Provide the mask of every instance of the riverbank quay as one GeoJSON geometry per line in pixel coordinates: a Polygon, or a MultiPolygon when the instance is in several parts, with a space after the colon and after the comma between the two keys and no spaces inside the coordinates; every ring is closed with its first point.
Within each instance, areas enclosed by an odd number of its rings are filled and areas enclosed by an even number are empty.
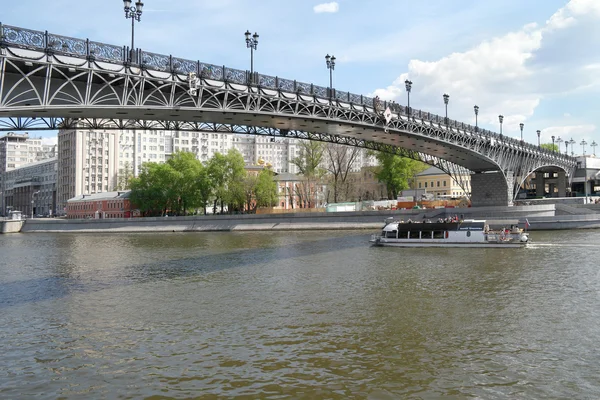
{"type": "MultiPolygon", "coordinates": [[[[551,204],[524,206],[396,210],[368,211],[357,212],[266,214],[188,216],[184,217],[163,217],[120,219],[51,219],[45,218],[25,220],[18,232],[22,233],[45,232],[94,232],[120,232],[125,233],[146,232],[187,232],[278,231],[311,230],[376,230],[381,228],[385,220],[389,218],[418,221],[429,220],[456,216],[463,219],[486,219],[493,229],[500,228],[516,224],[524,228],[528,220],[527,230],[583,229],[588,228],[600,228],[600,205],[590,205],[586,208],[551,204]]],[[[4,223],[9,221],[0,221],[4,234],[4,223]]]]}

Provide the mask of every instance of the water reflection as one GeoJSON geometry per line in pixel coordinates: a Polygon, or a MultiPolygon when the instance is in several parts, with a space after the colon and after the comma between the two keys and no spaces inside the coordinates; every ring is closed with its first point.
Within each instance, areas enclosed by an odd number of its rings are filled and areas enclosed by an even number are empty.
{"type": "Polygon", "coordinates": [[[7,398],[31,397],[104,398],[146,397],[355,398],[594,398],[600,391],[600,352],[595,344],[599,341],[600,280],[597,266],[600,232],[535,232],[536,245],[526,249],[394,249],[369,247],[367,232],[249,233],[125,235],[15,235],[0,242],[0,324],[6,328],[0,332],[0,376],[0,393],[7,398]]]}
{"type": "MultiPolygon", "coordinates": [[[[0,283],[0,308],[16,305],[25,302],[47,300],[69,295],[73,291],[93,291],[105,289],[113,286],[147,282],[153,280],[173,279],[265,262],[290,258],[359,246],[365,246],[363,233],[354,235],[355,241],[346,241],[339,246],[339,232],[330,232],[331,237],[320,239],[316,244],[308,235],[301,233],[274,234],[258,232],[254,234],[219,233],[215,234],[192,234],[172,233],[167,239],[164,235],[88,234],[64,234],[56,236],[56,243],[43,242],[42,246],[57,251],[44,277],[29,279],[22,279],[0,283]]],[[[38,259],[44,263],[48,260],[38,259]]]]}

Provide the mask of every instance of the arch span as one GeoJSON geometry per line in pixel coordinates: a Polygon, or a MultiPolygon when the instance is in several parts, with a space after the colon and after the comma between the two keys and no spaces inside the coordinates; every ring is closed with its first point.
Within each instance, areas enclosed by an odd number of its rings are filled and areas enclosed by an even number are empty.
{"type": "MultiPolygon", "coordinates": [[[[392,153],[403,149],[424,158],[448,165],[440,169],[447,171],[465,168],[476,173],[499,172],[510,188],[524,175],[539,165],[558,164],[571,175],[576,163],[571,157],[546,151],[530,144],[421,111],[344,92],[324,90],[318,86],[262,75],[248,76],[248,72],[139,51],[136,64],[115,57],[118,47],[0,25],[2,40],[0,59],[0,117],[87,119],[140,121],[139,125],[151,125],[150,121],[164,121],[175,126],[190,126],[210,123],[237,126],[253,126],[259,129],[277,129],[290,132],[310,132],[314,135],[326,135],[360,143],[376,143],[383,148],[387,145],[392,153]]],[[[509,188],[507,193],[509,205],[513,196],[509,188]]]]}

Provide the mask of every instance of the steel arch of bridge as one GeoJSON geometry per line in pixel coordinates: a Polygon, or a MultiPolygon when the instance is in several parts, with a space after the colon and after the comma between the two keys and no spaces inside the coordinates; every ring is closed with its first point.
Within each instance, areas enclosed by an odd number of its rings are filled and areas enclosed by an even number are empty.
{"type": "Polygon", "coordinates": [[[461,177],[466,169],[473,172],[501,171],[507,181],[514,181],[513,196],[527,176],[539,168],[551,166],[563,169],[571,180],[576,166],[575,158],[541,149],[536,146],[433,114],[370,98],[290,80],[193,61],[136,50],[133,64],[125,60],[130,49],[0,24],[0,119],[0,130],[19,130],[78,126],[96,129],[122,129],[219,130],[243,133],[280,135],[284,131],[288,136],[359,146],[406,156],[434,165],[449,174],[465,189],[461,177]],[[387,107],[392,115],[383,116],[387,107]]]}

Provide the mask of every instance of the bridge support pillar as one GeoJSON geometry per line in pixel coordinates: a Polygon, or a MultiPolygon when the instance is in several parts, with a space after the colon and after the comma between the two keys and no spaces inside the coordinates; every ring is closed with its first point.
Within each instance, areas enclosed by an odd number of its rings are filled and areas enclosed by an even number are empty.
{"type": "Polygon", "coordinates": [[[513,193],[513,184],[514,178],[511,171],[507,171],[507,179],[501,172],[497,171],[498,172],[476,173],[471,175],[471,196],[472,206],[500,206],[504,207],[512,205],[513,193]]]}
{"type": "Polygon", "coordinates": [[[566,194],[567,180],[565,171],[559,171],[558,174],[557,188],[558,190],[558,197],[566,197],[566,194]]]}
{"type": "Polygon", "coordinates": [[[543,198],[545,195],[545,182],[544,173],[540,171],[536,171],[535,181],[536,183],[536,197],[543,198]]]}

